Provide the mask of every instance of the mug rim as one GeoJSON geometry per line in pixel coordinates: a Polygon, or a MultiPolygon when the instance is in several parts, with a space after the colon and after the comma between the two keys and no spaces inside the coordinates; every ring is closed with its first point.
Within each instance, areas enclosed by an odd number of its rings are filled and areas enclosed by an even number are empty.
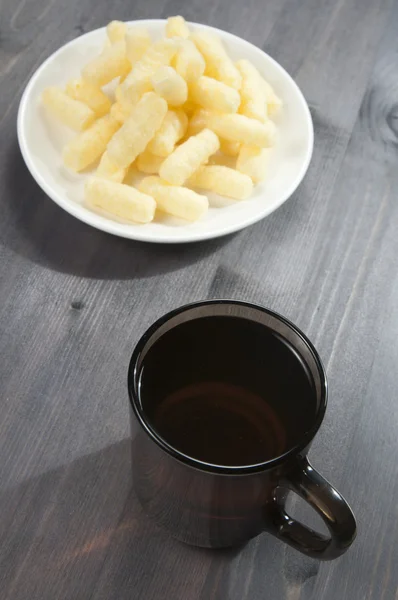
{"type": "Polygon", "coordinates": [[[321,359],[315,347],[306,335],[292,322],[280,314],[266,307],[257,304],[244,301],[229,299],[214,299],[194,302],[183,305],[165,314],[148,327],[135,346],[129,364],[127,382],[130,404],[138,422],[148,436],[164,451],[175,459],[198,470],[227,475],[249,474],[261,472],[276,467],[285,462],[291,457],[299,454],[308,447],[319,429],[325,414],[327,403],[328,387],[325,369],[321,359]],[[319,404],[313,424],[297,443],[282,454],[266,461],[254,464],[234,466],[209,463],[194,458],[179,451],[164,439],[150,423],[143,409],[138,388],[138,376],[137,367],[141,353],[152,336],[161,326],[174,317],[193,308],[215,304],[238,305],[255,309],[267,313],[292,329],[295,334],[299,336],[311,353],[315,362],[320,378],[320,391],[319,404]]]}

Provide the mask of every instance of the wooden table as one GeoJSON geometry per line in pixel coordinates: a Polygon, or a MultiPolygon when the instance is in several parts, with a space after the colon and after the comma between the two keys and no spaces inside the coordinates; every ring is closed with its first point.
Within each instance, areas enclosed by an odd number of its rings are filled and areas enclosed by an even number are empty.
{"type": "MultiPolygon", "coordinates": [[[[191,600],[333,600],[398,599],[398,453],[398,366],[398,200],[398,3],[391,0],[237,0],[101,1],[85,0],[7,0],[0,8],[1,245],[0,252],[0,595],[3,600],[191,600]],[[309,102],[315,126],[315,152],[309,172],[297,193],[278,212],[238,234],[215,241],[175,247],[139,244],[103,234],[73,219],[50,201],[34,182],[21,159],[16,137],[16,108],[26,82],[40,63],[63,43],[114,18],[129,19],[167,16],[175,13],[234,32],[266,50],[292,74],[309,102]],[[321,564],[303,556],[267,535],[260,536],[243,548],[226,552],[210,552],[177,544],[146,519],[131,491],[126,371],[131,351],[145,328],[165,311],[191,300],[229,296],[267,305],[291,318],[311,337],[321,353],[329,374],[330,398],[326,420],[312,448],[310,458],[350,501],[358,519],[358,539],[345,556],[335,562],[321,564]]],[[[292,513],[301,515],[301,505],[292,502],[292,513]]]]}

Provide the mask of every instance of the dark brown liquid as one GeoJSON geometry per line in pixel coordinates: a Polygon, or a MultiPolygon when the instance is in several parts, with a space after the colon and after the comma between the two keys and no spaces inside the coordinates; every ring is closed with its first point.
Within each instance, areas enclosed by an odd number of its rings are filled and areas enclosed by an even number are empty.
{"type": "Polygon", "coordinates": [[[166,333],[152,346],[145,359],[140,381],[142,404],[152,426],[165,441],[184,454],[206,463],[229,466],[240,466],[261,463],[281,455],[296,444],[313,423],[316,406],[312,380],[304,363],[289,344],[263,325],[233,317],[208,317],[184,323],[166,333]]]}

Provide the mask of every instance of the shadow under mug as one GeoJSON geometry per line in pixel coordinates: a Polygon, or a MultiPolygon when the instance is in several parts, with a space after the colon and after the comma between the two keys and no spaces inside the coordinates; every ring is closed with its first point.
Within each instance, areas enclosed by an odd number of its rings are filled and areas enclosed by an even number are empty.
{"type": "Polygon", "coordinates": [[[183,306],[162,317],[149,328],[138,343],[131,358],[128,376],[128,386],[131,404],[133,484],[138,497],[148,515],[180,541],[199,546],[217,548],[241,544],[262,532],[268,532],[306,555],[320,559],[333,559],[344,553],[354,540],[356,532],[355,518],[346,501],[308,462],[307,453],[324,417],[327,400],[327,384],[325,372],[318,354],[313,345],[300,330],[285,318],[265,308],[243,302],[228,300],[213,300],[183,306]],[[148,351],[168,331],[192,320],[219,316],[234,317],[263,325],[283,339],[297,352],[312,376],[316,398],[316,408],[311,426],[298,442],[281,455],[260,464],[236,467],[209,465],[182,454],[164,439],[151,424],[140,396],[140,376],[148,351]],[[328,536],[314,531],[288,515],[285,509],[286,498],[290,490],[302,498],[321,516],[329,531],[328,536]]]}

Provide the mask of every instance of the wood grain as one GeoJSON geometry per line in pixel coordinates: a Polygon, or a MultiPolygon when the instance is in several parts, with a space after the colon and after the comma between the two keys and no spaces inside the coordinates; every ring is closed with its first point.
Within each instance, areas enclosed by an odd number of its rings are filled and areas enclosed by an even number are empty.
{"type": "MultiPolygon", "coordinates": [[[[353,600],[397,600],[398,530],[397,366],[398,359],[397,190],[398,126],[398,2],[394,0],[268,0],[224,1],[140,0],[134,3],[81,0],[17,0],[0,4],[0,133],[1,137],[0,312],[0,597],[11,600],[98,599],[289,600],[349,598],[353,600]],[[178,247],[151,246],[114,238],[83,225],[56,207],[39,189],[26,170],[17,146],[15,126],[17,103],[27,80],[40,63],[63,43],[114,18],[126,19],[159,17],[178,14],[234,32],[268,51],[294,76],[309,102],[315,125],[315,153],[308,175],[295,196],[274,214],[249,229],[217,241],[178,247]],[[346,495],[358,518],[359,536],[351,550],[336,562],[319,565],[265,535],[232,552],[212,552],[186,547],[174,542],[145,518],[130,488],[126,374],[131,349],[146,327],[164,312],[187,301],[225,296],[263,303],[293,319],[313,339],[327,366],[331,395],[326,420],[311,450],[311,461],[346,495]]],[[[292,499],[291,512],[314,524],[314,516],[292,499]]]]}

